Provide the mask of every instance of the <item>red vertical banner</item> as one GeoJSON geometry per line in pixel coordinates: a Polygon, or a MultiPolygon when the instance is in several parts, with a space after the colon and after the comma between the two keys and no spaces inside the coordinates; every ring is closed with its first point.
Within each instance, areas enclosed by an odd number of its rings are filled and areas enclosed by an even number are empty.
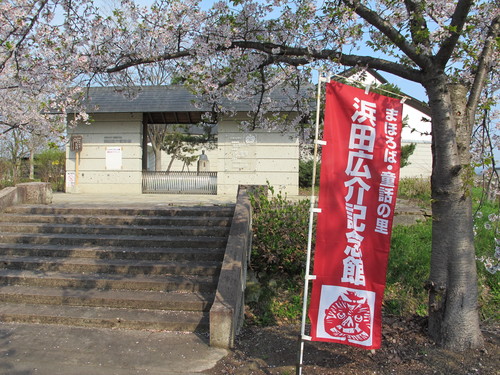
{"type": "Polygon", "coordinates": [[[308,314],[311,322],[311,335],[313,340],[343,343],[368,349],[378,349],[381,343],[382,306],[393,216],[395,208],[400,166],[400,144],[402,124],[402,103],[398,100],[332,81],[326,85],[326,102],[323,140],[327,142],[322,148],[319,201],[317,206],[322,210],[318,215],[313,275],[317,278],[313,282],[311,301],[308,314]]]}

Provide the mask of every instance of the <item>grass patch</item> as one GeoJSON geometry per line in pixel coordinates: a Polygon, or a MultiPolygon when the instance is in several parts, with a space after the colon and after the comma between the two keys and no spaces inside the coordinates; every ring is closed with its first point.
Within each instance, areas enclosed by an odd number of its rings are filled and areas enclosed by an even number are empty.
{"type": "Polygon", "coordinates": [[[500,321],[500,315],[498,309],[500,302],[500,272],[492,273],[494,265],[498,265],[500,248],[500,216],[498,203],[482,199],[482,194],[481,189],[473,189],[473,197],[475,205],[474,226],[476,255],[478,271],[479,299],[480,311],[482,321],[500,321]]]}
{"type": "Polygon", "coordinates": [[[430,179],[426,178],[402,178],[399,182],[398,194],[398,198],[406,199],[411,201],[423,207],[429,207],[431,202],[431,190],[430,179]]]}
{"type": "Polygon", "coordinates": [[[432,227],[431,219],[411,226],[397,226],[393,230],[387,275],[387,280],[386,291],[384,301],[384,311],[387,313],[400,316],[404,316],[416,314],[423,316],[427,315],[427,293],[424,287],[425,283],[429,276],[429,270],[431,251],[432,227]]]}

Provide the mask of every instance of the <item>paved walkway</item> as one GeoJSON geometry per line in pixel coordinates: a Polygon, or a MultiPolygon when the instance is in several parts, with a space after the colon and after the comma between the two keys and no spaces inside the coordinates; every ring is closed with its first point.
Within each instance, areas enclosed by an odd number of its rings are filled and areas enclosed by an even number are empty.
{"type": "MultiPolygon", "coordinates": [[[[120,375],[145,374],[160,375],[199,374],[215,365],[217,361],[227,354],[227,350],[209,347],[207,336],[184,332],[142,331],[95,328],[85,328],[54,325],[30,324],[0,323],[0,375],[120,375]]],[[[237,197],[184,195],[94,195],[54,193],[53,204],[62,205],[88,205],[165,206],[233,204],[237,197]]]]}
{"type": "Polygon", "coordinates": [[[64,205],[97,204],[95,205],[137,205],[141,206],[145,205],[162,206],[178,206],[234,204],[236,200],[236,195],[232,196],[218,195],[185,195],[155,194],[81,194],[53,193],[53,204],[64,205]]]}
{"type": "Polygon", "coordinates": [[[141,331],[112,329],[86,328],[50,325],[0,323],[0,374],[11,375],[130,375],[134,374],[169,375],[195,375],[213,367],[217,361],[227,354],[227,350],[214,348],[208,346],[208,338],[190,333],[155,331],[141,331]]]}

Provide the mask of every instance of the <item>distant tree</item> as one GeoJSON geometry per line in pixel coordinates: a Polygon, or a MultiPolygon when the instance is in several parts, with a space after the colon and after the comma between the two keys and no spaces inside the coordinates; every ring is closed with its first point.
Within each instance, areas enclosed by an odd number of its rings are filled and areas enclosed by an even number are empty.
{"type": "Polygon", "coordinates": [[[215,138],[212,132],[212,126],[208,125],[197,127],[186,125],[174,125],[170,127],[170,131],[166,133],[163,142],[162,148],[171,158],[168,166],[165,170],[170,171],[175,160],[181,161],[185,167],[189,168],[191,164],[198,160],[199,156],[200,148],[210,149],[215,146],[215,138]],[[196,127],[197,131],[190,130],[196,127]]]}
{"type": "Polygon", "coordinates": [[[51,183],[53,191],[64,191],[64,179],[66,155],[65,151],[57,148],[49,148],[40,152],[35,155],[35,165],[36,177],[42,181],[51,183]]]}

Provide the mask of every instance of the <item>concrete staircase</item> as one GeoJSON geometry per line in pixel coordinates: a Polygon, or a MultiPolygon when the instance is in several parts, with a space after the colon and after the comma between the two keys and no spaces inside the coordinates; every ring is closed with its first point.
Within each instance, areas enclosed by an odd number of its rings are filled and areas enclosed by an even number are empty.
{"type": "Polygon", "coordinates": [[[207,331],[209,327],[209,311],[213,302],[234,208],[221,206],[172,208],[94,207],[90,206],[72,207],[36,205],[32,206],[12,206],[0,215],[0,321],[14,322],[65,324],[69,325],[186,331],[207,331]]]}

